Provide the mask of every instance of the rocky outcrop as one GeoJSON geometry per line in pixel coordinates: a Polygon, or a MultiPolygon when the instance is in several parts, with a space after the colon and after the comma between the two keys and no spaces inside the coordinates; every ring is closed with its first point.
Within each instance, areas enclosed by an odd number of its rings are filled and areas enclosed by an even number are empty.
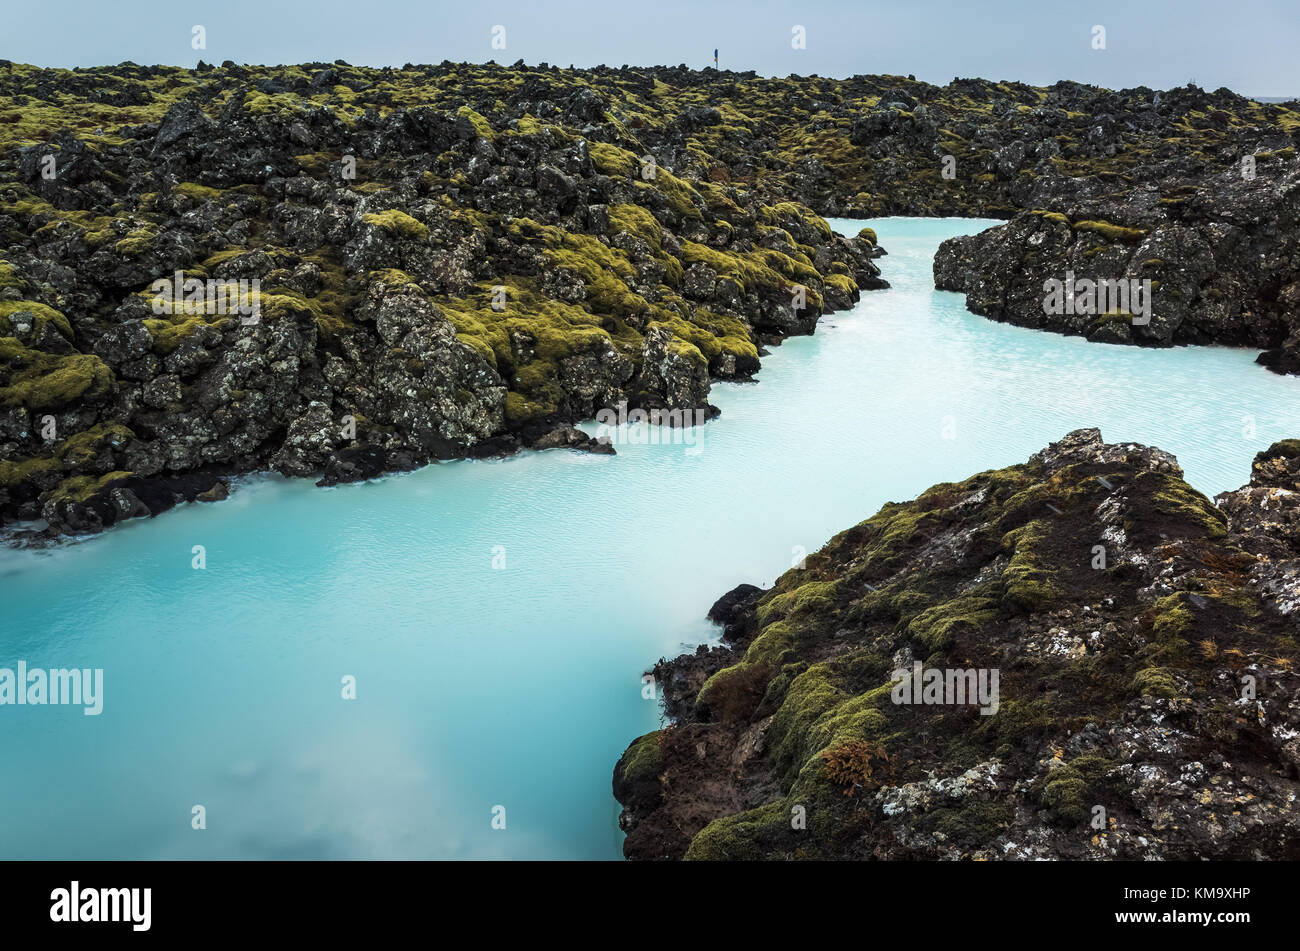
{"type": "Polygon", "coordinates": [[[671,725],[632,742],[614,770],[628,857],[644,859],[1294,859],[1300,856],[1300,676],[1297,672],[1300,445],[1282,442],[1257,456],[1250,485],[1211,502],[1185,483],[1175,458],[1155,448],[1105,444],[1097,430],[1080,430],[1018,465],[935,487],[838,535],[765,592],[745,585],[718,601],[709,616],[724,626],[722,643],[655,665],[671,725]]]}
{"type": "Polygon", "coordinates": [[[65,72],[0,61],[0,523],[40,518],[51,502],[113,512],[105,477],[166,480],[209,468],[233,472],[268,469],[335,482],[447,458],[510,453],[613,405],[704,411],[711,381],[751,379],[765,346],[814,330],[820,314],[853,305],[861,291],[884,287],[874,234],[840,238],[819,215],[968,214],[1008,217],[1037,208],[1067,219],[1018,218],[1001,237],[977,240],[943,266],[944,285],[967,288],[976,308],[1028,323],[1034,298],[1015,280],[1081,257],[1095,270],[1153,278],[1159,319],[1058,325],[1103,340],[1235,342],[1268,348],[1263,361],[1279,371],[1300,366],[1294,334],[1290,193],[1277,182],[1293,163],[1300,112],[1217,90],[1108,90],[1062,82],[1046,88],[962,78],[942,87],[899,76],[785,77],[671,67],[570,69],[454,64],[367,70],[340,61],[292,66],[110,67],[65,72]],[[214,284],[244,281],[255,313],[221,313],[214,284]],[[1215,191],[1250,156],[1259,164],[1256,188],[1215,191]],[[204,285],[202,304],[187,310],[186,281],[204,285]],[[171,279],[181,288],[168,302],[154,283],[171,279]]]}
{"type": "Polygon", "coordinates": [[[941,245],[934,262],[935,284],[941,289],[966,292],[969,310],[998,320],[1105,342],[1160,346],[1215,343],[1265,349],[1258,361],[1279,373],[1300,370],[1300,172],[1293,148],[1282,152],[1252,155],[1249,176],[1237,169],[1202,178],[1173,177],[1158,185],[1131,187],[1107,197],[1076,201],[1067,195],[1047,197],[1043,208],[1020,213],[1006,224],[972,236],[949,239],[941,245]]]}
{"type": "Polygon", "coordinates": [[[253,70],[232,64],[196,71],[126,66],[93,71],[94,81],[0,61],[0,522],[45,519],[51,535],[92,530],[166,507],[134,503],[146,483],[163,489],[196,473],[271,470],[332,485],[451,458],[504,454],[525,447],[611,451],[571,426],[616,405],[717,414],[708,402],[712,380],[749,378],[758,370],[761,348],[814,330],[822,312],[852,306],[861,290],[883,287],[874,240],[840,237],[810,208],[760,188],[709,179],[678,145],[713,118],[687,110],[672,139],[612,117],[613,99],[575,72],[561,85],[530,80],[504,105],[487,75],[452,69],[362,70],[342,65],[253,70]],[[122,125],[87,131],[78,104],[120,91],[122,125]]]}

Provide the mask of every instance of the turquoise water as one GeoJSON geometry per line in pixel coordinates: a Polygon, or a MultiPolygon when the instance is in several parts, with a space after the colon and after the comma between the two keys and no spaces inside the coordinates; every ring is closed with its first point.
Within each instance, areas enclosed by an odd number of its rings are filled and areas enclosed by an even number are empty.
{"type": "MultiPolygon", "coordinates": [[[[1157,351],[1102,345],[1000,325],[966,313],[959,295],[932,291],[931,258],[940,239],[991,225],[991,221],[888,219],[872,222],[890,253],[881,263],[892,290],[867,294],[855,310],[825,318],[815,337],[790,340],[765,359],[760,383],[714,387],[722,418],[694,431],[694,445],[623,444],[614,458],[557,452],[435,466],[371,483],[324,490],[267,476],[245,480],[227,503],[188,506],[49,553],[5,552],[0,560],[0,666],[103,667],[104,712],[89,718],[73,707],[0,707],[0,858],[617,858],[621,847],[609,775],[627,742],[659,724],[658,704],[642,698],[641,674],[654,660],[715,636],[702,615],[715,598],[741,581],[766,584],[830,535],[934,483],[1021,461],[1073,427],[1099,425],[1107,439],[1150,442],[1177,453],[1193,485],[1210,494],[1244,483],[1253,454],[1277,438],[1300,435],[1300,379],[1276,377],[1253,364],[1254,352],[1210,348],[1157,351]],[[341,677],[356,677],[356,700],[341,699],[341,677]],[[206,807],[207,829],[190,828],[194,805],[206,807]],[[194,545],[206,546],[206,570],[191,568],[194,545]],[[495,806],[505,806],[505,829],[491,826],[495,806]]],[[[834,222],[849,234],[864,222],[834,222]]]]}

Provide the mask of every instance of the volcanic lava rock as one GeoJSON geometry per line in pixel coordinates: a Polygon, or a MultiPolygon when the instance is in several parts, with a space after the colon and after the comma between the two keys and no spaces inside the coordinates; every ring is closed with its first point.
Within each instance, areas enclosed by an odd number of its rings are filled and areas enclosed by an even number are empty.
{"type": "Polygon", "coordinates": [[[1213,343],[1264,348],[1258,362],[1278,372],[1297,372],[1300,359],[1300,164],[1271,153],[1259,157],[1258,171],[1247,179],[1236,169],[1208,177],[1177,176],[1159,184],[1129,189],[1123,194],[1078,201],[1066,192],[1046,198],[1043,208],[1022,212],[1005,224],[971,236],[952,238],[942,243],[933,262],[936,287],[965,292],[969,310],[1002,321],[1101,341],[1159,346],[1213,343]],[[1123,281],[1122,293],[1093,294],[1086,286],[1123,281]],[[1062,298],[1052,303],[1052,282],[1065,284],[1062,298]]]}
{"type": "Polygon", "coordinates": [[[196,71],[116,67],[65,74],[5,63],[0,75],[0,523],[46,516],[52,533],[90,531],[161,509],[136,490],[210,469],[239,472],[267,469],[332,485],[451,458],[491,456],[532,444],[609,452],[571,426],[613,406],[713,411],[707,402],[712,379],[746,379],[758,369],[760,346],[813,331],[822,312],[853,305],[861,286],[881,287],[875,242],[839,236],[794,196],[710,177],[689,137],[726,129],[721,109],[683,103],[661,128],[611,119],[626,103],[604,71],[568,73],[516,67],[528,95],[500,103],[499,69],[412,67],[398,74],[316,63],[304,71],[207,65],[196,71]],[[87,131],[83,104],[130,115],[132,124],[87,131]]]}
{"type": "Polygon", "coordinates": [[[628,857],[643,859],[1293,859],[1300,855],[1300,674],[1296,670],[1300,624],[1299,443],[1278,443],[1256,458],[1251,485],[1210,501],[1188,486],[1171,454],[1135,444],[1106,445],[1096,429],[1073,432],[1022,464],[933,487],[911,502],[886,504],[876,515],[836,536],[765,592],[743,585],[717,602],[709,617],[727,625],[727,643],[655,665],[671,725],[633,741],[613,772],[628,857]],[[953,688],[911,692],[911,681],[934,676],[953,688]]]}

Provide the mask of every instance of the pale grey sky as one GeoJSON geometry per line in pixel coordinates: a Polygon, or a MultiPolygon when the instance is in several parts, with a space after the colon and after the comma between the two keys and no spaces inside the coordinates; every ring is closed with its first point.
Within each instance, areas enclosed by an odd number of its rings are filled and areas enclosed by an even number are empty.
{"type": "Polygon", "coordinates": [[[957,76],[1019,80],[1042,85],[1064,78],[1116,88],[1139,85],[1166,88],[1193,80],[1209,90],[1223,85],[1248,95],[1299,95],[1300,87],[1300,4],[1295,0],[895,0],[832,0],[796,2],[765,0],[486,0],[359,0],[182,2],[178,0],[67,0],[9,4],[0,57],[47,66],[86,66],[131,61],[189,66],[197,62],[291,63],[340,58],[360,65],[484,61],[593,65],[711,65],[713,48],[720,49],[721,66],[779,76],[798,74],[910,73],[940,85],[957,76]],[[196,23],[206,27],[207,50],[191,49],[191,30],[196,23]],[[1106,28],[1106,50],[1092,49],[1092,30],[1097,24],[1106,28]],[[492,49],[492,27],[505,26],[506,50],[492,49]],[[792,29],[805,27],[807,49],[792,49],[792,29]]]}

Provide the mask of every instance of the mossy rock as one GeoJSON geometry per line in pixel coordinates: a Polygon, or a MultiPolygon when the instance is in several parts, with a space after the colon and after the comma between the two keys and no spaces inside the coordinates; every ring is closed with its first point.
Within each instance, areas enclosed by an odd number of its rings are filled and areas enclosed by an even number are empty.
{"type": "MultiPolygon", "coordinates": [[[[0,301],[0,331],[6,331],[11,329],[9,317],[15,313],[28,312],[35,316],[34,329],[38,329],[45,323],[52,323],[63,337],[71,343],[75,338],[71,324],[65,315],[47,305],[35,301],[22,300],[18,301],[0,301]]],[[[4,273],[0,271],[0,278],[4,273]]]]}
{"type": "Polygon", "coordinates": [[[468,120],[474,131],[480,137],[492,141],[496,139],[496,132],[484,117],[467,105],[462,105],[459,109],[457,114],[464,119],[468,120]]]}
{"type": "Polygon", "coordinates": [[[77,502],[84,502],[100,494],[111,487],[113,483],[131,477],[134,473],[127,471],[115,471],[100,475],[80,475],[67,478],[55,489],[48,494],[47,500],[77,502]]]}
{"type": "Polygon", "coordinates": [[[150,249],[157,236],[156,232],[148,228],[138,228],[129,232],[127,236],[116,242],[114,249],[117,254],[127,257],[135,257],[145,253],[150,249]]]}
{"type": "Polygon", "coordinates": [[[8,385],[0,388],[0,405],[22,407],[33,411],[62,408],[76,401],[91,401],[106,395],[116,383],[111,370],[98,356],[84,354],[55,355],[29,349],[12,337],[0,337],[0,367],[7,366],[10,372],[8,385]]]}
{"type": "Polygon", "coordinates": [[[1143,229],[1121,226],[1102,221],[1083,220],[1073,223],[1074,230],[1094,233],[1112,243],[1126,243],[1131,244],[1139,242],[1149,233],[1143,229]]]}
{"type": "Polygon", "coordinates": [[[657,779],[664,767],[664,760],[660,745],[661,731],[655,731],[639,737],[629,748],[623,758],[623,774],[625,781],[631,782],[657,779]]]}
{"type": "Polygon", "coordinates": [[[390,209],[376,213],[370,213],[363,215],[363,221],[374,226],[379,227],[393,235],[415,240],[422,240],[427,239],[429,232],[428,226],[400,210],[390,209]]]}

